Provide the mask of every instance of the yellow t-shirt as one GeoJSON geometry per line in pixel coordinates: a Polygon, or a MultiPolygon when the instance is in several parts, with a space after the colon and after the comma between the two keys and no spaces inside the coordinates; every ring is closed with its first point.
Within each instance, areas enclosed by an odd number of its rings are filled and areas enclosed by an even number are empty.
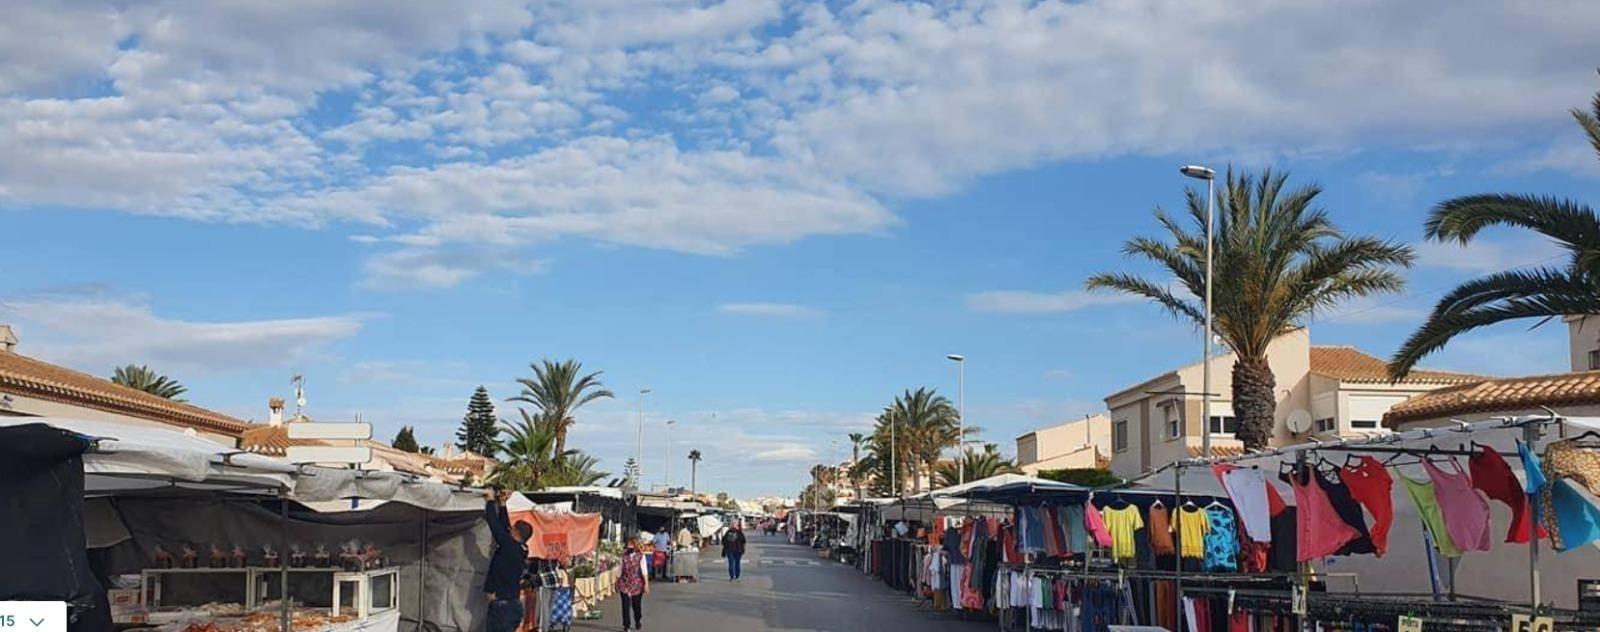
{"type": "Polygon", "coordinates": [[[1108,507],[1102,510],[1103,521],[1112,539],[1112,557],[1117,560],[1129,560],[1135,558],[1135,531],[1145,527],[1143,519],[1137,507],[1130,504],[1120,509],[1115,509],[1108,507]]]}
{"type": "Polygon", "coordinates": [[[1186,558],[1203,559],[1205,552],[1204,538],[1210,529],[1209,517],[1203,509],[1195,508],[1181,508],[1175,514],[1171,528],[1180,538],[1180,555],[1186,558]]]}

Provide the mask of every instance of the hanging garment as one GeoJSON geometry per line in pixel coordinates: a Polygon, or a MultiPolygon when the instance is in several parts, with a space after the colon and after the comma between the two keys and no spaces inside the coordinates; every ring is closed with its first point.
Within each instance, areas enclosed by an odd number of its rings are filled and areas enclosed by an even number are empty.
{"type": "Polygon", "coordinates": [[[1549,488],[1554,517],[1552,531],[1560,533],[1560,541],[1555,545],[1558,551],[1568,551],[1579,548],[1600,538],[1600,508],[1584,496],[1572,479],[1559,479],[1549,488]]]}
{"type": "Polygon", "coordinates": [[[1058,557],[1066,554],[1070,551],[1058,525],[1060,520],[1058,507],[1045,507],[1044,512],[1044,518],[1042,528],[1045,533],[1047,555],[1054,557],[1058,557]]]}
{"type": "Polygon", "coordinates": [[[1253,540],[1260,542],[1269,542],[1271,537],[1270,514],[1266,488],[1267,484],[1263,473],[1257,468],[1235,468],[1221,475],[1223,485],[1237,510],[1239,522],[1243,524],[1245,533],[1253,540]]]}
{"type": "MultiPolygon", "coordinates": [[[[1529,541],[1529,531],[1533,523],[1530,503],[1524,490],[1504,458],[1490,446],[1485,445],[1468,457],[1468,465],[1473,487],[1481,491],[1490,498],[1506,504],[1512,511],[1512,520],[1505,541],[1509,543],[1525,543],[1529,541]]],[[[1544,535],[1542,528],[1539,535],[1544,535]]]]}
{"type": "Polygon", "coordinates": [[[1111,547],[1113,543],[1111,537],[1104,524],[1102,513],[1090,503],[1085,503],[1085,527],[1097,546],[1104,547],[1111,547]]]}
{"type": "Polygon", "coordinates": [[[1433,481],[1421,482],[1415,481],[1396,471],[1396,476],[1405,488],[1415,507],[1419,516],[1432,539],[1435,549],[1441,554],[1447,557],[1460,557],[1462,552],[1454,543],[1446,527],[1445,520],[1436,498],[1433,481]]]}
{"type": "Polygon", "coordinates": [[[1545,489],[1547,483],[1541,459],[1537,456],[1528,444],[1518,441],[1517,445],[1519,457],[1522,463],[1525,479],[1525,492],[1530,495],[1536,495],[1545,489]]]}
{"type": "Polygon", "coordinates": [[[1381,464],[1370,456],[1362,456],[1356,464],[1339,468],[1338,475],[1356,501],[1362,505],[1373,518],[1369,533],[1371,541],[1379,558],[1386,552],[1388,533],[1393,523],[1392,478],[1381,464]]]}
{"type": "Polygon", "coordinates": [[[1088,551],[1088,534],[1084,512],[1084,504],[1064,506],[1060,512],[1061,528],[1066,532],[1068,548],[1074,553],[1083,553],[1088,551]]]}
{"type": "Polygon", "coordinates": [[[1221,571],[1230,572],[1238,570],[1237,559],[1239,551],[1234,512],[1223,505],[1215,503],[1205,509],[1208,520],[1208,528],[1204,538],[1205,551],[1204,556],[1204,566],[1207,571],[1221,571]]]}
{"type": "MultiPolygon", "coordinates": [[[[1559,519],[1563,513],[1555,501],[1556,483],[1569,478],[1574,487],[1587,489],[1591,494],[1600,495],[1600,450],[1582,447],[1570,439],[1551,443],[1546,449],[1541,470],[1549,493],[1544,494],[1541,501],[1543,517],[1542,522],[1547,526],[1551,540],[1557,550],[1569,550],[1578,546],[1567,542],[1566,525],[1559,519]]],[[[1572,490],[1563,490],[1563,496],[1583,500],[1581,495],[1572,490]]],[[[1577,515],[1574,510],[1581,510],[1580,506],[1568,503],[1567,515],[1577,515]]]]}
{"type": "Polygon", "coordinates": [[[966,560],[965,556],[962,551],[963,547],[963,530],[959,528],[950,528],[945,530],[943,544],[943,548],[949,561],[954,564],[963,564],[966,560]]]}
{"type": "Polygon", "coordinates": [[[1376,552],[1376,547],[1370,536],[1361,506],[1353,497],[1347,486],[1341,481],[1335,472],[1317,469],[1314,474],[1316,482],[1321,486],[1330,503],[1342,521],[1358,532],[1359,536],[1349,541],[1338,550],[1337,555],[1372,554],[1376,552]]]}
{"type": "Polygon", "coordinates": [[[1467,474],[1453,458],[1446,461],[1454,472],[1446,472],[1424,457],[1422,464],[1435,486],[1435,494],[1453,543],[1462,551],[1486,551],[1490,549],[1490,510],[1484,497],[1473,487],[1467,474]]]}
{"type": "Polygon", "coordinates": [[[1152,549],[1156,555],[1167,556],[1174,555],[1176,551],[1175,544],[1172,537],[1169,511],[1159,500],[1152,504],[1149,510],[1148,530],[1152,549]]]}
{"type": "Polygon", "coordinates": [[[1181,557],[1199,560],[1205,558],[1205,535],[1210,531],[1210,519],[1205,511],[1197,507],[1183,507],[1178,510],[1172,526],[1173,531],[1178,535],[1178,545],[1181,549],[1181,557]]]}
{"type": "Polygon", "coordinates": [[[1138,507],[1130,504],[1119,509],[1108,507],[1102,510],[1103,521],[1112,539],[1112,558],[1120,563],[1129,562],[1135,558],[1135,532],[1146,527],[1138,507]]]}
{"type": "Polygon", "coordinates": [[[1270,570],[1277,572],[1295,572],[1298,568],[1298,511],[1291,506],[1272,516],[1272,540],[1270,547],[1268,566],[1270,570]]]}
{"type": "Polygon", "coordinates": [[[1317,476],[1310,467],[1303,467],[1286,475],[1296,501],[1297,529],[1297,561],[1302,562],[1322,558],[1336,554],[1344,545],[1362,534],[1345,522],[1330,502],[1322,486],[1314,480],[1317,476]]]}

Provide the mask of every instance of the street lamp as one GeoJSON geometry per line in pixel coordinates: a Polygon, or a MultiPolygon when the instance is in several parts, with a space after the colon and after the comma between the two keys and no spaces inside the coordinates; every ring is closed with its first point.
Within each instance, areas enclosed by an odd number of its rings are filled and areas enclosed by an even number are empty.
{"type": "Polygon", "coordinates": [[[946,359],[956,362],[958,366],[958,448],[956,457],[958,465],[958,484],[964,484],[964,457],[962,453],[961,442],[965,439],[964,430],[964,371],[965,359],[963,355],[957,354],[949,354],[946,359]]]}
{"type": "Polygon", "coordinates": [[[636,438],[635,467],[638,473],[640,479],[639,483],[643,483],[642,464],[642,440],[644,417],[644,397],[652,391],[647,387],[639,390],[638,411],[638,420],[636,438]]]}
{"type": "Polygon", "coordinates": [[[664,459],[665,489],[670,493],[671,488],[670,473],[671,451],[671,437],[670,433],[672,426],[676,425],[677,420],[667,420],[665,423],[667,428],[666,431],[666,437],[664,449],[664,459]]]}
{"type": "Polygon", "coordinates": [[[1182,174],[1190,178],[1206,180],[1207,186],[1205,277],[1203,348],[1202,421],[1202,456],[1208,460],[1211,456],[1210,403],[1212,390],[1210,357],[1213,332],[1212,321],[1213,253],[1214,180],[1216,175],[1213,169],[1196,165],[1188,165],[1180,168],[1182,174]]]}

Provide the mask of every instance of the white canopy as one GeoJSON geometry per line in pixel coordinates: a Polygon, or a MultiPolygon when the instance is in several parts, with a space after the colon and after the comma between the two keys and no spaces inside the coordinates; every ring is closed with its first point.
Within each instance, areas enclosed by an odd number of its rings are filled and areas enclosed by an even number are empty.
{"type": "Polygon", "coordinates": [[[481,492],[394,473],[293,465],[276,459],[231,448],[197,437],[192,431],[57,417],[0,417],[0,427],[43,424],[95,440],[97,449],[84,455],[85,493],[89,496],[106,496],[172,488],[197,492],[228,492],[276,495],[281,489],[289,498],[324,511],[346,511],[351,508],[339,502],[354,498],[401,502],[436,511],[465,511],[482,509],[481,492]]]}

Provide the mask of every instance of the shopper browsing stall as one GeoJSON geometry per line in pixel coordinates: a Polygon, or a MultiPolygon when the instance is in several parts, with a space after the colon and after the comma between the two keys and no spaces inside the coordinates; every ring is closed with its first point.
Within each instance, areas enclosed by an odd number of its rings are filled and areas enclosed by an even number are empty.
{"type": "Polygon", "coordinates": [[[485,516],[494,539],[495,547],[484,584],[484,592],[489,600],[487,632],[513,632],[522,622],[524,611],[520,598],[521,585],[528,557],[527,540],[532,536],[532,526],[519,520],[514,527],[510,524],[505,504],[510,494],[502,490],[491,489],[486,492],[485,516]]]}

